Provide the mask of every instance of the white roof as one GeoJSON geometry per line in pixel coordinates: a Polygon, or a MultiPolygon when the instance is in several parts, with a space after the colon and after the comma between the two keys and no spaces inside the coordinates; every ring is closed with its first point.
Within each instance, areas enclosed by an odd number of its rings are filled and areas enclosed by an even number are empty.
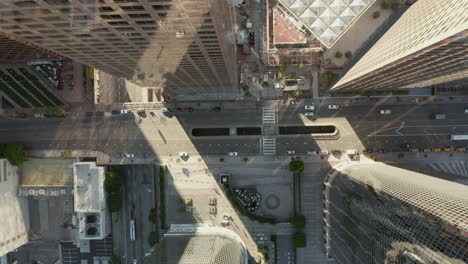
{"type": "Polygon", "coordinates": [[[100,212],[106,208],[105,203],[104,182],[105,174],[104,167],[97,167],[94,162],[80,162],[74,164],[73,170],[74,178],[74,206],[76,212],[100,212]]]}
{"type": "Polygon", "coordinates": [[[351,25],[357,16],[361,15],[375,0],[280,0],[281,3],[299,20],[308,28],[321,43],[327,47],[331,47],[336,41],[351,25]]]}

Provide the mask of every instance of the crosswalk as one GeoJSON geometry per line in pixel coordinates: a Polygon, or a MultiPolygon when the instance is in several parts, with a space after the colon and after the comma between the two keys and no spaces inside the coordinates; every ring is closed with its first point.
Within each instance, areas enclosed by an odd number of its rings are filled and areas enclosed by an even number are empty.
{"type": "Polygon", "coordinates": [[[263,124],[275,124],[276,122],[276,109],[272,108],[264,107],[263,110],[263,124]]]}
{"type": "Polygon", "coordinates": [[[276,153],[276,138],[274,137],[263,137],[262,140],[262,151],[264,155],[275,155],[276,153]]]}
{"type": "Polygon", "coordinates": [[[449,161],[445,162],[436,162],[428,164],[428,167],[432,169],[452,174],[457,175],[468,177],[468,162],[464,161],[449,161]]]}

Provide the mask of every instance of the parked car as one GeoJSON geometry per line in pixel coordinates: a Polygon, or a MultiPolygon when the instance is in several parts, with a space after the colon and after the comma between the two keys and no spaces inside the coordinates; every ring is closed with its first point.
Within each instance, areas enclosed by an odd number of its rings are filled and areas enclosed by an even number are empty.
{"type": "Polygon", "coordinates": [[[185,110],[183,111],[188,112],[192,112],[195,110],[193,108],[189,107],[183,109],[185,110]]]}
{"type": "Polygon", "coordinates": [[[304,115],[307,116],[314,116],[314,112],[305,112],[304,115]]]}
{"type": "Polygon", "coordinates": [[[155,113],[152,111],[150,111],[150,115],[153,117],[155,117],[155,113]]]}
{"type": "Polygon", "coordinates": [[[119,110],[112,110],[111,113],[113,115],[117,115],[121,113],[121,111],[119,110]]]}
{"type": "Polygon", "coordinates": [[[45,114],[41,113],[38,113],[33,116],[36,118],[45,118],[45,114]]]}
{"type": "Polygon", "coordinates": [[[99,116],[104,116],[104,112],[100,111],[94,113],[96,114],[94,115],[99,116]]]}
{"type": "Polygon", "coordinates": [[[134,158],[135,156],[135,154],[127,154],[129,153],[125,154],[125,157],[128,158],[134,158]]]}
{"type": "Polygon", "coordinates": [[[210,110],[212,112],[220,112],[221,111],[221,107],[217,106],[219,107],[215,107],[210,110]]]}
{"type": "Polygon", "coordinates": [[[468,114],[468,108],[464,108],[464,113],[467,114],[468,114]]]}
{"type": "Polygon", "coordinates": [[[94,115],[94,113],[92,112],[86,112],[86,116],[89,116],[90,117],[94,115]]]}
{"type": "Polygon", "coordinates": [[[306,154],[309,155],[316,155],[317,153],[317,151],[307,151],[306,154]]]}
{"type": "Polygon", "coordinates": [[[405,144],[401,144],[400,147],[402,149],[409,149],[410,147],[410,143],[403,143],[405,144]]]}
{"type": "Polygon", "coordinates": [[[182,112],[183,110],[183,108],[179,107],[178,106],[175,110],[178,112],[182,112]]]}
{"type": "Polygon", "coordinates": [[[339,106],[337,105],[328,105],[328,109],[330,109],[334,110],[339,109],[339,106]]]}
{"type": "Polygon", "coordinates": [[[188,153],[186,152],[179,152],[179,156],[183,158],[184,157],[188,157],[188,153]]]}
{"type": "Polygon", "coordinates": [[[391,110],[387,109],[383,110],[380,110],[380,114],[384,114],[383,115],[387,114],[391,114],[391,110]]]}
{"type": "Polygon", "coordinates": [[[313,105],[306,105],[304,106],[305,110],[315,110],[315,106],[313,105]]]}
{"type": "Polygon", "coordinates": [[[123,110],[120,110],[120,114],[129,114],[130,113],[129,110],[125,109],[121,109],[123,110]]]}
{"type": "Polygon", "coordinates": [[[161,108],[161,109],[163,113],[168,112],[169,112],[169,109],[165,107],[161,108]]]}
{"type": "Polygon", "coordinates": [[[147,116],[145,110],[138,110],[137,113],[138,115],[144,118],[147,116]]]}
{"type": "Polygon", "coordinates": [[[329,154],[328,150],[322,150],[317,153],[320,155],[328,155],[329,154]]]}
{"type": "Polygon", "coordinates": [[[229,156],[233,157],[238,156],[238,152],[229,152],[228,155],[229,156]]]}
{"type": "Polygon", "coordinates": [[[290,155],[294,155],[295,154],[295,150],[290,150],[286,152],[290,155]]]}

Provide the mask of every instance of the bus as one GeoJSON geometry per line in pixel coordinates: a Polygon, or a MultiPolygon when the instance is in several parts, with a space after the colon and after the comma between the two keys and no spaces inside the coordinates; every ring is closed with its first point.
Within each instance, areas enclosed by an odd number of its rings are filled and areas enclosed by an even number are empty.
{"type": "Polygon", "coordinates": [[[451,140],[468,140],[468,135],[451,135],[451,140]]]}
{"type": "Polygon", "coordinates": [[[130,219],[130,238],[131,240],[135,240],[135,221],[134,219],[130,219]]]}

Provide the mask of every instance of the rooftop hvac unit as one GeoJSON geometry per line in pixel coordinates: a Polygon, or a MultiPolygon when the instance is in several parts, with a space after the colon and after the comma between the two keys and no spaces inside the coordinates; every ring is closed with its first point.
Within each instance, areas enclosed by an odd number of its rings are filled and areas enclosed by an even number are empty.
{"type": "Polygon", "coordinates": [[[39,189],[38,192],[39,195],[45,195],[45,193],[44,189],[39,189]]]}
{"type": "Polygon", "coordinates": [[[96,235],[98,231],[97,228],[93,227],[89,227],[91,228],[87,228],[86,233],[87,236],[94,236],[96,235]]]}
{"type": "Polygon", "coordinates": [[[29,195],[35,196],[36,195],[36,191],[31,189],[29,191],[29,195]]]}
{"type": "Polygon", "coordinates": [[[61,189],[60,192],[61,195],[66,195],[67,192],[66,189],[61,189]]]}

